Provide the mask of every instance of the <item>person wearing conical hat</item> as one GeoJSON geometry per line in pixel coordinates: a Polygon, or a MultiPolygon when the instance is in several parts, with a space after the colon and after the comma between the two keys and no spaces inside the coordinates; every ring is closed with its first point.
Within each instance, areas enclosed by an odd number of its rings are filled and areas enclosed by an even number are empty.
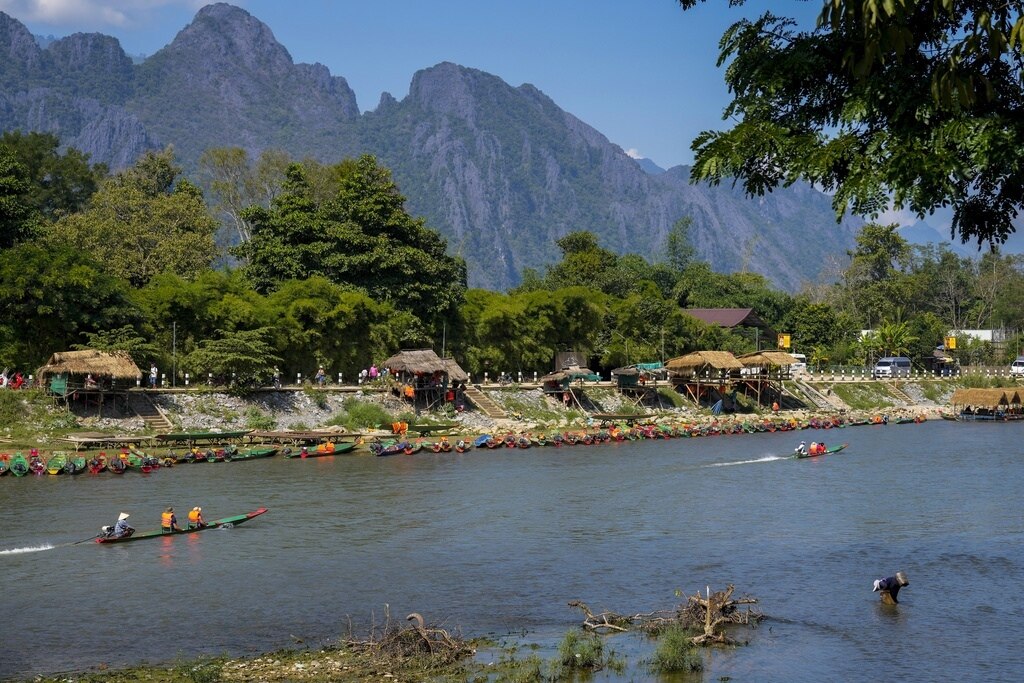
{"type": "Polygon", "coordinates": [[[130,536],[135,530],[125,521],[129,518],[129,513],[121,512],[118,517],[118,519],[112,531],[111,536],[116,538],[130,536]]]}
{"type": "Polygon", "coordinates": [[[880,593],[881,601],[886,604],[898,604],[898,594],[900,589],[909,585],[909,581],[906,575],[903,571],[899,571],[893,576],[880,579],[874,581],[874,586],[873,591],[880,593]]]}

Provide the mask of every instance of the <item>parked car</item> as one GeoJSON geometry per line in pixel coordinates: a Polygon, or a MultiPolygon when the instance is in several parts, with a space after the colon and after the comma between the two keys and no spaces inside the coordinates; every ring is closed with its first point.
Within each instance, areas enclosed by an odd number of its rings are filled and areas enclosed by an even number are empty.
{"type": "Polygon", "coordinates": [[[1024,356],[1019,356],[1010,364],[1010,371],[1011,375],[1018,376],[1024,376],[1024,356]]]}
{"type": "Polygon", "coordinates": [[[884,357],[878,360],[872,371],[872,376],[876,378],[910,377],[912,366],[910,358],[901,356],[897,357],[884,357]]]}
{"type": "Polygon", "coordinates": [[[789,354],[793,357],[795,362],[790,367],[790,372],[795,375],[807,372],[806,354],[796,353],[789,354]]]}

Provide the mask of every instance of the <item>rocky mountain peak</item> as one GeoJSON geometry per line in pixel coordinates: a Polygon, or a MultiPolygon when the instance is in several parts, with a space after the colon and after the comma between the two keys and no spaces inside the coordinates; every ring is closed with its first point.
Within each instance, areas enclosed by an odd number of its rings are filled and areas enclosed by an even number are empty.
{"type": "Polygon", "coordinates": [[[0,84],[7,88],[22,85],[24,81],[36,77],[41,68],[43,59],[42,52],[29,30],[21,22],[0,11],[0,84]]]}
{"type": "Polygon", "coordinates": [[[131,93],[134,76],[133,62],[124,51],[116,38],[96,33],[77,33],[53,42],[45,49],[54,77],[72,93],[95,97],[101,100],[121,102],[131,93]]]}
{"type": "Polygon", "coordinates": [[[170,53],[177,58],[185,56],[191,59],[200,58],[209,69],[227,68],[233,71],[243,70],[263,74],[268,77],[285,75],[293,65],[292,57],[285,47],[278,42],[269,27],[242,9],[225,3],[215,3],[204,7],[198,11],[192,22],[178,33],[172,42],[156,54],[170,53]]]}

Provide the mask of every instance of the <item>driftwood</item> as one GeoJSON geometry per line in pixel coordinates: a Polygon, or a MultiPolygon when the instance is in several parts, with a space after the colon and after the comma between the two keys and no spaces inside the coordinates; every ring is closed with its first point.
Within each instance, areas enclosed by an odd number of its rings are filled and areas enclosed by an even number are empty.
{"type": "Polygon", "coordinates": [[[403,626],[392,622],[389,607],[385,605],[385,621],[383,625],[372,627],[368,638],[364,639],[351,638],[343,640],[344,644],[356,650],[371,651],[375,654],[395,658],[428,657],[439,664],[448,664],[475,654],[475,650],[462,638],[438,627],[428,627],[420,613],[410,613],[405,620],[413,623],[409,626],[403,626]]]}
{"type": "Polygon", "coordinates": [[[719,628],[727,625],[755,625],[765,617],[759,611],[738,608],[739,606],[757,604],[757,599],[748,597],[733,599],[734,585],[729,585],[726,590],[712,593],[708,587],[704,596],[699,592],[687,598],[687,602],[674,610],[625,615],[607,611],[594,614],[583,601],[573,600],[567,604],[584,612],[583,628],[597,632],[621,632],[635,630],[655,632],[674,625],[704,631],[692,639],[696,645],[731,644],[736,643],[719,628]]]}

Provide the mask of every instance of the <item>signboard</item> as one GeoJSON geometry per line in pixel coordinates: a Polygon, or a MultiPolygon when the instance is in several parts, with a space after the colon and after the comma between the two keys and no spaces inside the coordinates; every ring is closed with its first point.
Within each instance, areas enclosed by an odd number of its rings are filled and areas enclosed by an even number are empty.
{"type": "Polygon", "coordinates": [[[791,347],[791,334],[780,333],[778,336],[778,348],[782,348],[787,349],[791,347]]]}
{"type": "Polygon", "coordinates": [[[956,336],[948,336],[944,338],[944,345],[946,350],[956,350],[956,336]]]}

